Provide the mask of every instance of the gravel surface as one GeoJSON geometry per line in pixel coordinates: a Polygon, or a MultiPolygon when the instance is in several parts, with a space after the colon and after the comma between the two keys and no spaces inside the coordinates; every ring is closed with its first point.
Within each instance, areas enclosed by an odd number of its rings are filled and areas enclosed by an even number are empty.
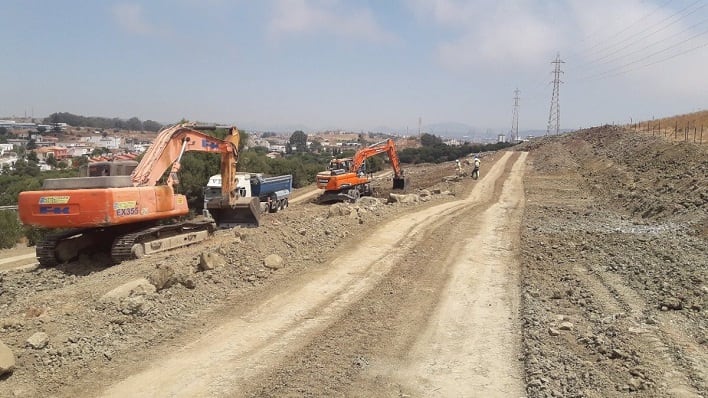
{"type": "MultiPolygon", "coordinates": [[[[527,397],[702,397],[708,389],[708,147],[685,143],[673,143],[607,126],[571,134],[536,139],[513,148],[529,152],[524,179],[525,205],[519,241],[520,335],[520,359],[527,397]]],[[[352,204],[325,206],[308,203],[293,205],[281,213],[265,215],[262,228],[218,231],[211,241],[164,254],[111,266],[100,256],[57,267],[0,273],[0,341],[14,354],[15,369],[0,376],[0,397],[90,396],[106,381],[192,342],[230,314],[234,304],[258,303],[269,291],[334,258],[337,249],[364,236],[383,221],[428,206],[451,201],[469,190],[469,182],[455,177],[454,163],[406,167],[411,183],[406,192],[418,194],[418,202],[387,204],[390,181],[376,183],[377,197],[352,204]],[[106,294],[129,282],[136,282],[132,292],[106,294]]],[[[386,347],[386,332],[404,342],[413,341],[415,326],[401,332],[390,319],[422,323],[428,321],[419,308],[432,308],[439,299],[434,289],[415,292],[417,277],[445,287],[445,277],[426,266],[446,256],[435,249],[454,246],[454,239],[438,238],[423,243],[410,255],[411,261],[397,267],[383,289],[347,314],[353,321],[328,331],[327,344],[340,342],[342,346],[323,346],[314,341],[286,367],[269,376],[275,384],[252,387],[255,396],[278,396],[279,392],[315,396],[310,389],[315,379],[323,395],[356,396],[356,385],[370,396],[411,396],[374,380],[358,380],[360,370],[368,368],[372,351],[357,350],[370,342],[386,347]],[[295,380],[302,390],[287,389],[295,380]],[[422,307],[410,302],[417,297],[422,307]]],[[[482,166],[492,163],[499,154],[489,154],[482,166]]]]}

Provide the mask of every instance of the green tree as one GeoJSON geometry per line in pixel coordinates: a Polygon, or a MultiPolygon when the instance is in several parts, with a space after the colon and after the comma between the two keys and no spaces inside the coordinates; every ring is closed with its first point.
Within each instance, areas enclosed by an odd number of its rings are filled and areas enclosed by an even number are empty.
{"type": "Polygon", "coordinates": [[[79,167],[84,166],[88,164],[88,156],[84,156],[78,157],[72,159],[72,163],[75,167],[79,167]]]}
{"type": "Polygon", "coordinates": [[[6,211],[0,210],[0,231],[3,231],[0,235],[0,248],[6,249],[14,247],[19,239],[22,235],[22,228],[15,211],[6,211]]]}
{"type": "Polygon", "coordinates": [[[29,151],[26,156],[27,160],[31,162],[38,163],[39,161],[37,154],[33,151],[29,151]]]}
{"type": "Polygon", "coordinates": [[[58,163],[53,154],[51,154],[51,153],[47,155],[46,162],[49,165],[53,167],[56,167],[58,163]]]}
{"type": "Polygon", "coordinates": [[[310,152],[317,153],[321,152],[323,147],[323,146],[320,140],[318,139],[316,139],[312,141],[310,148],[309,147],[310,152]]]}
{"type": "Polygon", "coordinates": [[[98,147],[100,148],[94,148],[91,153],[90,156],[93,157],[100,156],[104,154],[110,153],[110,151],[108,148],[102,147],[98,147]]]}
{"type": "Polygon", "coordinates": [[[143,129],[147,131],[157,132],[158,131],[164,127],[159,123],[151,120],[147,120],[143,122],[143,129]]]}
{"type": "Polygon", "coordinates": [[[33,150],[37,148],[37,145],[35,140],[34,139],[30,139],[27,143],[26,145],[26,149],[29,150],[33,150]]]}
{"type": "Polygon", "coordinates": [[[132,117],[126,121],[125,125],[128,130],[138,131],[142,131],[143,129],[143,123],[136,117],[132,117]]]}
{"type": "Polygon", "coordinates": [[[423,133],[420,138],[421,144],[422,146],[427,147],[436,146],[434,145],[442,144],[443,142],[441,138],[427,133],[423,133]]]}
{"type": "Polygon", "coordinates": [[[292,146],[295,152],[299,153],[303,153],[307,152],[307,135],[302,131],[298,130],[293,133],[290,138],[289,142],[292,146]]]}

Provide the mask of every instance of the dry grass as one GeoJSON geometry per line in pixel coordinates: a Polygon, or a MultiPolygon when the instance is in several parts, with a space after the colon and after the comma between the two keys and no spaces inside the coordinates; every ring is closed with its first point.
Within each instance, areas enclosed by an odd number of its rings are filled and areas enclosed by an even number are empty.
{"type": "Polygon", "coordinates": [[[682,115],[678,115],[649,121],[642,121],[630,127],[636,131],[657,136],[663,136],[667,139],[673,141],[683,141],[708,144],[708,109],[696,112],[682,115]]]}

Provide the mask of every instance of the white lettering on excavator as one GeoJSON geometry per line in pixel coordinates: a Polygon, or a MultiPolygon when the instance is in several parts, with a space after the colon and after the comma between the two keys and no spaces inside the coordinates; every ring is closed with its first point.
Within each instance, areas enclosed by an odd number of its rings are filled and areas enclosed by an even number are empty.
{"type": "Polygon", "coordinates": [[[39,202],[39,204],[65,204],[69,202],[70,196],[48,196],[46,197],[40,197],[39,202]]]}

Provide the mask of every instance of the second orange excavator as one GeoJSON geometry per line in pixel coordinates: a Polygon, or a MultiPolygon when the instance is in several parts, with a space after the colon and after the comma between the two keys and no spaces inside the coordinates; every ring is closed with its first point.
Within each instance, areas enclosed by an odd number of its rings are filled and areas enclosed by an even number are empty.
{"type": "Polygon", "coordinates": [[[89,165],[80,177],[44,180],[43,190],[21,192],[18,199],[19,217],[24,224],[54,230],[36,245],[36,254],[41,265],[50,266],[70,261],[85,253],[109,252],[114,262],[120,261],[193,243],[206,239],[220,223],[258,225],[260,210],[258,198],[241,198],[234,184],[238,157],[239,131],[231,126],[226,137],[223,141],[199,130],[216,128],[186,123],[169,127],[161,131],[140,162],[127,165],[110,162],[89,165]],[[179,222],[173,222],[189,213],[186,196],[175,193],[173,186],[178,184],[178,173],[182,156],[187,150],[221,154],[222,196],[206,204],[215,219],[201,219],[179,222]]]}
{"type": "Polygon", "coordinates": [[[325,191],[318,199],[318,203],[324,203],[340,201],[355,201],[362,196],[368,196],[372,194],[371,185],[372,175],[366,172],[366,160],[371,157],[385,152],[388,156],[393,170],[393,189],[405,189],[406,182],[393,139],[389,139],[361,149],[350,158],[332,159],[330,163],[329,170],[318,173],[316,179],[317,187],[325,191]]]}

